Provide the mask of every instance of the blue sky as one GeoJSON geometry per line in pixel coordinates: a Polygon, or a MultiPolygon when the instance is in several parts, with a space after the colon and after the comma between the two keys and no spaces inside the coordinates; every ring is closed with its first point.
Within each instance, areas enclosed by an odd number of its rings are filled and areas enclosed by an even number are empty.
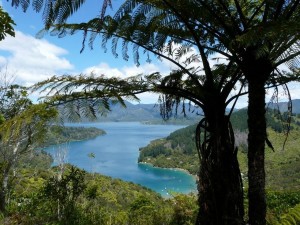
{"type": "MultiPolygon", "coordinates": [[[[2,74],[7,67],[7,72],[15,77],[15,81],[24,85],[31,85],[54,75],[73,74],[79,74],[81,73],[88,74],[92,71],[97,74],[104,74],[108,76],[115,76],[124,77],[131,76],[143,73],[147,74],[154,72],[168,73],[173,66],[169,63],[165,61],[161,62],[152,57],[153,60],[151,64],[142,61],[139,67],[135,66],[131,57],[128,61],[124,61],[121,57],[115,59],[109,49],[106,54],[101,47],[99,38],[95,40],[94,49],[90,50],[88,46],[85,48],[84,52],[80,54],[82,38],[82,33],[78,32],[76,35],[59,38],[46,35],[41,39],[37,39],[35,36],[43,27],[42,14],[33,12],[30,7],[25,14],[21,8],[16,9],[11,7],[9,2],[2,1],[3,9],[8,12],[16,24],[15,28],[16,34],[15,38],[8,36],[5,40],[0,42],[0,66],[2,74]]],[[[90,0],[86,2],[83,8],[74,15],[71,19],[72,22],[82,22],[92,18],[100,14],[101,4],[97,1],[90,0]]],[[[141,103],[155,103],[157,100],[157,96],[147,93],[140,95],[141,103]]],[[[300,98],[300,90],[296,84],[290,85],[291,93],[293,98],[300,98]]],[[[247,106],[247,97],[245,96],[239,100],[237,107],[239,108],[247,106]]],[[[114,10],[118,8],[118,5],[123,1],[113,1],[114,10]]],[[[269,96],[273,93],[270,91],[269,96]]]]}
{"type": "MultiPolygon", "coordinates": [[[[16,23],[15,29],[16,33],[14,38],[8,36],[5,40],[0,42],[0,65],[2,72],[7,68],[8,73],[14,76],[17,83],[31,85],[54,75],[89,73],[93,71],[97,74],[104,74],[108,76],[115,76],[124,77],[131,76],[143,73],[148,73],[160,71],[168,73],[170,66],[168,63],[155,60],[151,64],[144,62],[137,68],[131,57],[127,62],[120,57],[115,58],[108,49],[107,53],[101,48],[99,39],[95,41],[94,48],[92,51],[87,45],[84,51],[80,53],[83,37],[81,31],[75,35],[62,38],[53,37],[48,34],[41,39],[37,39],[35,36],[43,27],[42,14],[34,12],[30,7],[25,14],[20,7],[16,9],[10,6],[10,2],[2,1],[2,5],[5,11],[7,11],[16,23]]],[[[83,8],[71,18],[71,21],[78,22],[86,21],[100,14],[101,6],[97,1],[87,1],[83,8]]],[[[157,96],[148,93],[140,95],[141,102],[146,103],[155,103],[157,100],[157,96]]],[[[120,1],[113,1],[115,10],[120,1]]]]}

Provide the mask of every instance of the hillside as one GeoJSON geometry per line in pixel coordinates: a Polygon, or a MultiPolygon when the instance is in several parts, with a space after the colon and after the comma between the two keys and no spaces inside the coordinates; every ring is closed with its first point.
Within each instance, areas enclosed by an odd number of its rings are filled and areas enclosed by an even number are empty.
{"type": "Polygon", "coordinates": [[[44,146],[47,146],[59,144],[68,142],[85,140],[94,138],[100,135],[104,135],[106,131],[97,128],[91,127],[73,127],[63,126],[65,127],[57,126],[51,126],[48,131],[46,141],[45,139],[44,146]]]}
{"type": "Polygon", "coordinates": [[[147,225],[164,224],[168,225],[183,224],[179,221],[184,221],[188,224],[192,224],[195,219],[197,208],[196,200],[195,196],[189,195],[179,195],[171,199],[164,199],[157,193],[139,185],[112,178],[98,174],[91,174],[70,165],[66,165],[61,178],[59,178],[60,170],[56,168],[46,170],[22,169],[17,174],[18,179],[15,179],[13,185],[13,194],[9,206],[7,214],[5,218],[0,216],[0,224],[18,224],[29,225],[33,224],[88,225],[108,224],[123,225],[130,224],[134,225],[142,224],[147,225]]]}
{"type": "MultiPolygon", "coordinates": [[[[300,189],[300,149],[299,151],[300,136],[299,117],[295,116],[292,121],[292,129],[284,149],[283,151],[282,148],[284,142],[285,136],[282,130],[282,124],[270,111],[267,116],[269,126],[268,131],[269,139],[272,143],[275,149],[275,153],[267,147],[266,155],[267,187],[278,190],[283,189],[300,189]]],[[[197,174],[199,163],[194,140],[194,135],[196,124],[176,131],[172,133],[166,138],[152,141],[148,146],[140,149],[140,153],[139,162],[145,162],[153,164],[154,166],[172,168],[182,168],[193,174],[197,174]]],[[[247,127],[245,119],[246,117],[246,109],[242,109],[232,114],[232,122],[237,134],[236,141],[239,145],[239,160],[242,173],[246,176],[247,172],[246,149],[247,139],[246,131],[247,127]]]]}

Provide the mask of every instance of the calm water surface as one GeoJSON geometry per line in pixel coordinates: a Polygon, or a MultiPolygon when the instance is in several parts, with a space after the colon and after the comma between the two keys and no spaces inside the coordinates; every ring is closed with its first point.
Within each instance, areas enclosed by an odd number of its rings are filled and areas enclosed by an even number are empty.
{"type": "Polygon", "coordinates": [[[98,172],[105,175],[140,184],[149,188],[165,196],[169,195],[171,191],[175,192],[188,193],[196,190],[195,178],[186,173],[178,170],[155,168],[149,165],[138,163],[139,148],[147,145],[152,140],[165,137],[183,126],[171,125],[147,125],[136,122],[109,122],[105,123],[83,123],[74,125],[68,124],[71,126],[96,127],[105,130],[107,134],[90,140],[76,142],[72,142],[66,145],[60,145],[47,148],[53,154],[60,147],[68,148],[67,162],[91,172],[98,172]],[[95,154],[95,159],[88,156],[91,153],[95,154]]]}

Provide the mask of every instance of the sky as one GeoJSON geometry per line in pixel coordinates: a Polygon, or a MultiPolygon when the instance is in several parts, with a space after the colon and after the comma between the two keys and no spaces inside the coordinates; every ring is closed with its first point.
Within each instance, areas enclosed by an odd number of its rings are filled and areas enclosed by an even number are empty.
{"type": "MultiPolygon", "coordinates": [[[[77,74],[88,74],[92,72],[100,75],[124,77],[132,76],[140,74],[147,74],[158,71],[166,75],[172,68],[171,64],[165,61],[158,61],[153,56],[150,64],[142,61],[138,68],[134,63],[132,57],[127,61],[123,60],[122,57],[115,58],[109,50],[105,53],[101,46],[100,40],[96,39],[93,51],[87,46],[84,51],[80,53],[83,37],[81,31],[75,35],[62,38],[54,37],[49,34],[40,39],[36,38],[37,34],[43,27],[42,13],[33,12],[30,7],[25,14],[20,7],[16,9],[10,6],[10,2],[0,0],[4,10],[8,12],[16,24],[15,29],[15,37],[6,36],[8,37],[0,43],[0,74],[7,73],[15,77],[15,82],[24,85],[31,85],[35,83],[46,79],[54,75],[77,74]]],[[[99,15],[101,8],[99,1],[89,0],[80,11],[73,16],[70,22],[82,22],[99,15]]],[[[141,103],[157,103],[157,95],[147,93],[140,95],[141,103]]],[[[291,93],[293,98],[300,98],[300,91],[296,84],[290,85],[291,93]]],[[[247,107],[247,97],[245,96],[238,101],[236,108],[247,107]]],[[[113,10],[117,9],[118,5],[121,1],[112,1],[113,5],[113,10]]],[[[270,97],[271,91],[268,95],[270,97]]]]}
{"type": "MultiPolygon", "coordinates": [[[[81,54],[80,52],[82,45],[83,36],[80,31],[75,35],[62,38],[53,37],[49,33],[40,39],[36,38],[37,33],[43,28],[42,14],[34,12],[30,7],[25,14],[20,7],[16,9],[10,6],[10,2],[2,1],[1,3],[5,11],[7,11],[15,22],[15,37],[6,36],[6,39],[0,42],[0,63],[1,73],[7,73],[15,77],[15,82],[24,85],[31,85],[35,83],[46,79],[54,75],[58,75],[72,74],[76,75],[81,74],[88,74],[92,72],[100,75],[125,77],[137,75],[142,73],[146,74],[159,71],[166,74],[171,68],[168,63],[156,60],[151,64],[144,62],[138,67],[134,64],[132,57],[127,61],[123,60],[122,57],[115,58],[109,50],[105,53],[99,40],[95,40],[94,49],[92,50],[87,46],[81,54]]],[[[94,16],[98,15],[101,9],[101,5],[92,1],[86,1],[88,2],[83,9],[78,12],[71,20],[77,22],[89,19],[86,12],[89,12],[88,16],[94,16]]],[[[146,93],[139,96],[142,103],[156,103],[158,97],[153,94],[146,93]]]]}

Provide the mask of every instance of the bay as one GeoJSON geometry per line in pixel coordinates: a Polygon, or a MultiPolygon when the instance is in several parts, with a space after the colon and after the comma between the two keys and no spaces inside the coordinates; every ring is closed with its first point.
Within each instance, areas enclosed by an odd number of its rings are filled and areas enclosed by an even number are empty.
{"type": "Polygon", "coordinates": [[[100,136],[93,139],[82,141],[72,142],[47,148],[47,151],[54,155],[58,149],[68,149],[67,162],[90,172],[97,172],[114,178],[118,178],[145,186],[159,193],[163,196],[169,196],[172,192],[187,193],[196,191],[196,182],[194,177],[183,171],[171,169],[156,168],[150,165],[138,163],[139,148],[148,145],[150,141],[168,136],[172,132],[183,127],[176,125],[148,125],[137,122],[104,122],[100,123],[92,123],[66,124],[69,126],[95,127],[105,130],[106,135],[100,136]],[[95,157],[89,157],[92,152],[95,157]]]}

